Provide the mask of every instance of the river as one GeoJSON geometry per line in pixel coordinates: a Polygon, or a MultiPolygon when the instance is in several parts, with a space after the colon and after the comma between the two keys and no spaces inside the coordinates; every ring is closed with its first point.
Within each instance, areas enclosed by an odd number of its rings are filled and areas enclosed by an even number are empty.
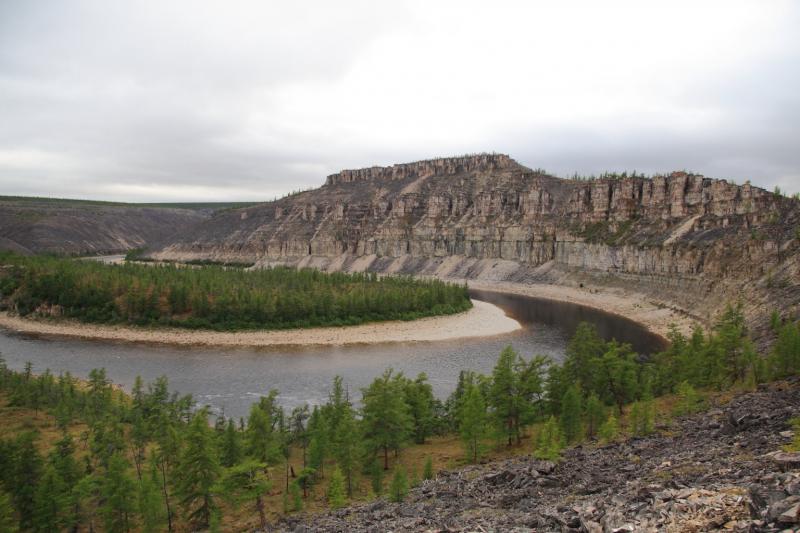
{"type": "Polygon", "coordinates": [[[579,322],[586,321],[595,324],[603,337],[631,343],[639,353],[650,353],[664,348],[664,340],[631,320],[579,305],[515,295],[472,290],[473,298],[494,303],[522,323],[523,328],[512,333],[488,338],[454,341],[398,343],[346,346],[248,348],[188,347],[150,344],[118,343],[27,335],[0,330],[0,351],[10,368],[21,369],[30,361],[37,373],[49,368],[55,374],[68,371],[77,377],[87,377],[91,369],[105,367],[110,379],[129,391],[137,375],[149,382],[162,375],[168,376],[171,389],[183,394],[192,394],[198,405],[209,405],[213,411],[235,417],[246,416],[250,404],[273,388],[280,391],[279,400],[287,409],[303,403],[318,404],[325,401],[333,377],[340,374],[356,401],[360,396],[360,389],[389,367],[413,377],[422,372],[426,373],[437,397],[443,399],[454,390],[460,369],[490,373],[500,351],[509,344],[526,358],[536,354],[546,355],[559,362],[563,358],[567,341],[579,322]]]}

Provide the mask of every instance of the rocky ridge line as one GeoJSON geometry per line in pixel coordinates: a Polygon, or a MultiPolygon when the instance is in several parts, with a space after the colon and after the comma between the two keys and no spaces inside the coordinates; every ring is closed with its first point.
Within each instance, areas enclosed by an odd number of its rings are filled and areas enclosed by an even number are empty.
{"type": "Polygon", "coordinates": [[[755,335],[764,330],[773,308],[787,316],[800,311],[800,203],[747,184],[739,185],[681,171],[657,177],[619,176],[591,180],[561,179],[524,167],[503,154],[486,154],[340,172],[330,177],[326,186],[265,204],[219,214],[175,236],[150,253],[154,258],[169,260],[202,259],[314,267],[324,270],[369,271],[466,279],[493,280],[526,284],[545,283],[633,291],[647,299],[710,322],[726,304],[741,298],[755,335]]]}

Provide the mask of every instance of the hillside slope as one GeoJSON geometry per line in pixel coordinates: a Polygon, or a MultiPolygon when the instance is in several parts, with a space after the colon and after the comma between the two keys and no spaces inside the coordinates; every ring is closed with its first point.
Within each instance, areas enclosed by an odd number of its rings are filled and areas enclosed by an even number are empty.
{"type": "Polygon", "coordinates": [[[26,254],[35,253],[51,253],[75,255],[118,253],[169,237],[175,232],[185,231],[190,226],[204,220],[210,216],[212,210],[138,206],[131,204],[121,204],[28,198],[0,197],[0,249],[26,254]]]}
{"type": "Polygon", "coordinates": [[[436,478],[413,490],[403,503],[389,503],[384,499],[315,516],[286,518],[278,524],[276,530],[297,533],[315,532],[430,531],[493,531],[622,532],[779,531],[800,526],[800,453],[783,453],[779,449],[793,439],[788,420],[795,415],[800,404],[800,388],[795,381],[766,385],[707,412],[677,420],[661,434],[603,446],[583,446],[568,450],[559,464],[536,460],[529,456],[439,473],[436,478]]]}
{"type": "Polygon", "coordinates": [[[564,180],[524,167],[506,155],[484,154],[341,172],[328,177],[323,187],[272,202],[220,213],[180,234],[151,253],[155,258],[185,260],[202,259],[310,266],[333,270],[368,270],[460,278],[625,288],[709,321],[727,303],[740,298],[745,302],[747,315],[756,330],[762,329],[773,307],[786,314],[796,311],[799,300],[800,202],[746,184],[740,185],[681,172],[656,177],[616,176],[590,180],[564,180]]]}

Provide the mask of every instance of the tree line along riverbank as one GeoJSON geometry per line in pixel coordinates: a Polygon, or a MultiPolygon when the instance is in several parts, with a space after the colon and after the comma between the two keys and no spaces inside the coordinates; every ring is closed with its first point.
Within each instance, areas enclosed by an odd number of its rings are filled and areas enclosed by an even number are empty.
{"type": "Polygon", "coordinates": [[[312,269],[300,270],[279,267],[254,270],[209,265],[201,268],[180,268],[172,265],[108,264],[44,256],[26,257],[0,251],[0,301],[5,308],[23,316],[67,317],[87,323],[174,327],[223,331],[343,326],[390,320],[411,320],[424,317],[459,313],[472,307],[466,286],[430,279],[415,279],[403,276],[380,277],[369,273],[325,273],[312,269]]]}
{"type": "Polygon", "coordinates": [[[166,377],[146,386],[138,379],[130,395],[115,390],[102,369],[91,372],[88,382],[78,382],[69,375],[35,374],[31,368],[15,372],[0,363],[0,393],[6,406],[0,415],[16,417],[13,433],[0,440],[0,521],[4,527],[38,531],[70,529],[77,525],[101,525],[108,531],[206,528],[228,530],[258,525],[304,509],[312,511],[384,495],[394,501],[403,500],[409,487],[447,468],[501,454],[532,453],[539,458],[558,461],[567,446],[615,441],[630,435],[645,436],[669,425],[669,418],[701,410],[708,395],[732,388],[749,388],[760,382],[800,372],[800,329],[796,322],[774,322],[775,342],[770,354],[755,354],[737,308],[731,307],[708,333],[698,328],[690,338],[675,331],[668,350],[648,358],[637,355],[629,346],[600,338],[593,326],[582,324],[569,344],[563,365],[541,356],[522,357],[509,347],[502,351],[490,376],[462,371],[455,392],[444,401],[434,397],[426,376],[408,377],[388,370],[362,390],[358,408],[341,379],[334,380],[328,401],[322,406],[301,406],[288,412],[279,405],[279,391],[269,391],[253,406],[247,419],[210,418],[207,409],[195,409],[191,398],[170,393],[166,377]],[[41,430],[30,421],[44,413],[54,422],[41,430]]]}

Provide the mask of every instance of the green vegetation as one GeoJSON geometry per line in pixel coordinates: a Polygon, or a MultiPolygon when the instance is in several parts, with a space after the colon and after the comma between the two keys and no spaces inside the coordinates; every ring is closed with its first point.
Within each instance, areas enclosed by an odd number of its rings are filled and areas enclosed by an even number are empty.
{"type": "Polygon", "coordinates": [[[540,428],[536,435],[535,443],[533,453],[535,458],[546,460],[555,461],[559,459],[561,452],[564,447],[564,438],[561,432],[559,425],[554,416],[550,416],[544,424],[540,428]]]}
{"type": "Polygon", "coordinates": [[[0,252],[0,300],[23,316],[35,314],[43,310],[85,322],[115,324],[156,325],[223,330],[260,329],[276,329],[319,326],[340,326],[387,320],[409,320],[427,316],[457,313],[472,307],[465,287],[434,280],[415,280],[408,277],[379,277],[375,274],[324,273],[314,270],[279,268],[250,271],[223,267],[184,268],[171,265],[109,265],[91,261],[78,261],[46,257],[25,257],[0,252]]]}
{"type": "Polygon", "coordinates": [[[346,505],[348,501],[383,495],[400,502],[420,478],[433,478],[435,457],[448,456],[450,466],[478,461],[484,453],[533,453],[536,458],[558,461],[566,447],[592,438],[605,445],[625,435],[645,436],[657,430],[658,404],[683,414],[700,409],[702,395],[800,373],[800,329],[797,323],[775,318],[776,346],[766,358],[755,357],[739,308],[730,307],[708,334],[698,329],[688,338],[673,330],[669,349],[649,358],[639,357],[626,345],[601,339],[593,326],[581,324],[569,344],[563,366],[537,355],[525,360],[510,347],[503,349],[490,376],[463,371],[453,394],[443,403],[432,395],[424,373],[413,379],[389,369],[361,391],[361,408],[355,408],[341,378],[334,379],[327,402],[312,409],[305,405],[288,412],[277,403],[278,391],[271,391],[252,407],[246,423],[219,417],[212,426],[206,409],[194,410],[192,398],[169,393],[166,377],[146,385],[137,379],[130,396],[112,388],[103,370],[92,371],[87,382],[78,382],[69,375],[35,374],[29,364],[23,371],[11,371],[0,360],[0,399],[14,412],[27,413],[24,421],[0,437],[0,525],[6,530],[49,531],[98,528],[110,531],[266,528],[272,515],[346,505]],[[46,438],[34,421],[44,415],[55,419],[46,438]],[[430,443],[450,438],[454,446],[441,453],[430,443]],[[453,461],[461,442],[464,457],[453,461]],[[242,515],[254,520],[242,527],[242,515]]]}
{"type": "Polygon", "coordinates": [[[785,447],[787,451],[794,452],[800,452],[800,418],[797,417],[790,420],[794,434],[792,443],[791,443],[785,447]]]}
{"type": "Polygon", "coordinates": [[[389,500],[398,503],[403,501],[409,490],[408,485],[407,476],[405,470],[398,466],[395,469],[391,482],[389,492],[389,500]]]}
{"type": "Polygon", "coordinates": [[[610,223],[607,221],[588,223],[582,226],[577,226],[573,228],[576,234],[584,238],[588,243],[597,244],[616,245],[621,243],[629,234],[636,220],[630,219],[625,221],[616,223],[610,223]]]}

